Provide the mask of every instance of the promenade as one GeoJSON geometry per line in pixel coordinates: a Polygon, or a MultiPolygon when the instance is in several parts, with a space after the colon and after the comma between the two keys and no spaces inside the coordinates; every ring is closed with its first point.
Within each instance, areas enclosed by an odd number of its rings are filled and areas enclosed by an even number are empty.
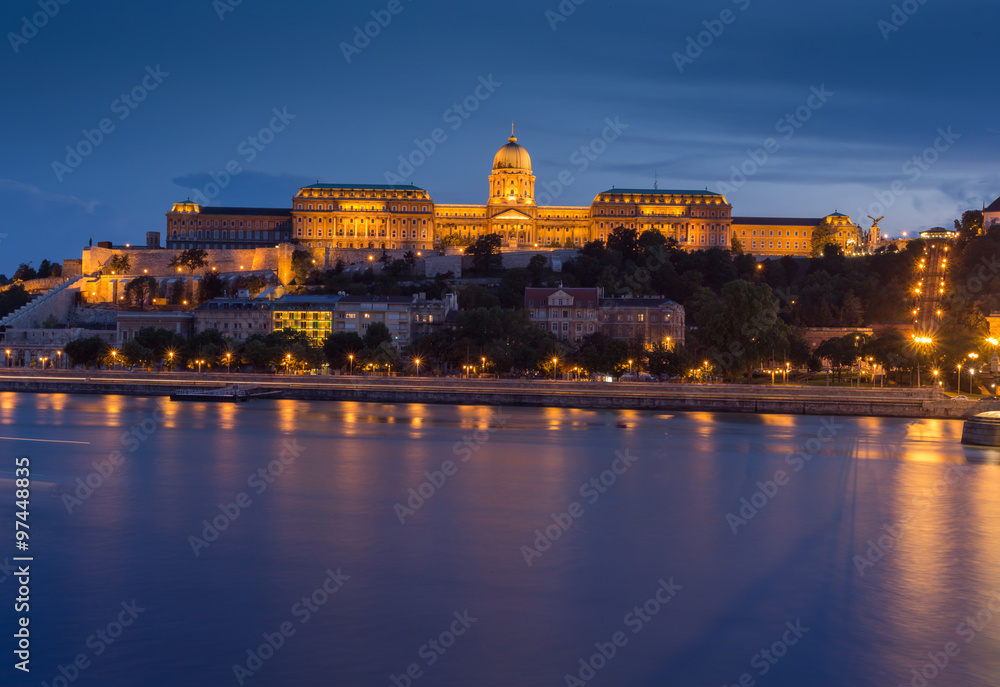
{"type": "Polygon", "coordinates": [[[952,400],[937,390],[824,387],[785,385],[689,384],[531,380],[487,380],[452,378],[217,374],[99,371],[7,370],[0,372],[0,392],[111,394],[143,396],[167,396],[179,388],[216,388],[236,383],[280,390],[287,399],[389,403],[433,403],[463,405],[491,405],[717,412],[960,419],[999,407],[997,401],[952,400]]]}

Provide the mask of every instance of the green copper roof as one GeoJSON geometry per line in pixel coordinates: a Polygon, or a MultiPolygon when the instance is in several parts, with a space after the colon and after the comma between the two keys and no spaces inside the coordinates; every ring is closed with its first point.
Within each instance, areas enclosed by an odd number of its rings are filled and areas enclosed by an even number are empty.
{"type": "Polygon", "coordinates": [[[622,194],[645,195],[666,195],[689,196],[721,196],[721,194],[704,190],[700,191],[680,190],[644,189],[623,189],[613,188],[605,191],[600,194],[622,194]]]}
{"type": "Polygon", "coordinates": [[[379,190],[408,191],[424,191],[426,190],[412,185],[391,185],[369,184],[314,184],[301,188],[308,189],[322,189],[345,190],[379,190]]]}

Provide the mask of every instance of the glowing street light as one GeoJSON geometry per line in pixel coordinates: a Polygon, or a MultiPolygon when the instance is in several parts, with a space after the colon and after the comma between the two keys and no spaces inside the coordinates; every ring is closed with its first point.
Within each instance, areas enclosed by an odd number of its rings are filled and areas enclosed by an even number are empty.
{"type": "Polygon", "coordinates": [[[353,365],[354,355],[350,353],[349,357],[350,365],[350,375],[353,376],[353,365]]]}
{"type": "Polygon", "coordinates": [[[232,354],[228,352],[226,353],[227,369],[227,373],[231,372],[230,367],[232,354]]]}
{"type": "Polygon", "coordinates": [[[421,361],[419,358],[415,358],[417,359],[414,359],[414,363],[416,370],[416,374],[419,378],[421,361]]]}
{"type": "Polygon", "coordinates": [[[557,364],[558,360],[557,357],[553,357],[552,361],[553,367],[553,379],[557,378],[556,377],[557,371],[557,364]]]}

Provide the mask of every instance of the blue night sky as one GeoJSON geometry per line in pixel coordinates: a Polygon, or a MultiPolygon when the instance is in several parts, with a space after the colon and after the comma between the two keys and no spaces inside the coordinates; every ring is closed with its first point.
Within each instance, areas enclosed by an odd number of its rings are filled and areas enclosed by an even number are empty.
{"type": "Polygon", "coordinates": [[[860,221],[877,212],[891,236],[944,224],[1000,195],[1000,169],[991,163],[1000,130],[991,76],[998,57],[991,28],[1000,24],[1000,7],[994,0],[911,0],[900,5],[869,0],[720,0],[698,3],[563,1],[561,16],[559,0],[509,0],[503,3],[394,0],[319,2],[244,0],[177,0],[162,3],[49,1],[59,12],[42,22],[38,0],[6,0],[0,12],[4,134],[0,151],[0,272],[10,275],[19,261],[78,257],[87,240],[143,243],[146,230],[163,230],[170,204],[193,195],[229,164],[240,170],[212,201],[216,205],[287,207],[299,186],[317,181],[383,183],[435,128],[443,142],[405,177],[443,203],[485,203],[493,154],[506,140],[513,119],[519,140],[532,155],[538,196],[567,169],[573,181],[558,194],[557,204],[589,205],[597,193],[611,187],[652,187],[655,172],[661,188],[723,190],[737,215],[820,216],[839,210],[860,221]],[[355,28],[373,20],[372,11],[392,19],[368,45],[346,57],[342,44],[355,41],[355,28]],[[248,141],[275,120],[274,109],[294,115],[266,146],[248,141]],[[103,140],[79,160],[68,154],[106,119],[103,140]],[[626,126],[613,142],[594,144],[611,119],[626,126]],[[459,114],[453,107],[467,101],[476,111],[459,114]],[[733,181],[733,166],[753,172],[733,181]],[[121,100],[135,88],[143,102],[121,100]]]}

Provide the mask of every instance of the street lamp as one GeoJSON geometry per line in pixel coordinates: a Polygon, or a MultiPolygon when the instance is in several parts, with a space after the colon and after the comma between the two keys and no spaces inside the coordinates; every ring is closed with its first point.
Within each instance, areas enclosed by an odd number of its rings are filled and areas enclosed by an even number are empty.
{"type": "Polygon", "coordinates": [[[353,376],[353,362],[354,358],[353,354],[349,354],[350,368],[350,375],[353,376]]]}
{"type": "Polygon", "coordinates": [[[292,357],[290,353],[288,353],[285,358],[286,366],[286,373],[290,375],[290,367],[292,363],[292,357]]]}
{"type": "Polygon", "coordinates": [[[226,353],[227,367],[227,374],[230,373],[231,355],[232,354],[228,352],[226,353]]]}
{"type": "Polygon", "coordinates": [[[196,360],[196,362],[198,368],[198,372],[200,375],[201,371],[201,365],[202,365],[204,361],[200,359],[196,360]]]}
{"type": "Polygon", "coordinates": [[[170,371],[172,371],[173,364],[174,352],[172,351],[168,351],[169,367],[170,371]]]}
{"type": "Polygon", "coordinates": [[[117,364],[117,351],[112,349],[111,354],[112,352],[113,362],[112,369],[114,370],[117,364]]]}
{"type": "Polygon", "coordinates": [[[5,352],[6,356],[7,367],[12,367],[12,361],[11,350],[7,348],[5,352]]]}
{"type": "Polygon", "coordinates": [[[632,370],[633,360],[629,359],[628,361],[629,367],[629,378],[631,381],[632,377],[632,370]]]}
{"type": "Polygon", "coordinates": [[[62,357],[62,351],[60,350],[61,351],[57,351],[57,361],[58,361],[57,365],[60,370],[62,367],[62,361],[61,363],[62,357]]]}
{"type": "Polygon", "coordinates": [[[483,373],[485,373],[486,360],[485,357],[481,357],[482,364],[481,371],[483,373]]]}
{"type": "Polygon", "coordinates": [[[556,379],[557,369],[557,360],[558,360],[555,356],[552,360],[553,368],[553,379],[556,379]]]}
{"type": "Polygon", "coordinates": [[[418,357],[414,361],[417,377],[419,377],[420,371],[419,373],[419,369],[421,361],[418,357]]]}

